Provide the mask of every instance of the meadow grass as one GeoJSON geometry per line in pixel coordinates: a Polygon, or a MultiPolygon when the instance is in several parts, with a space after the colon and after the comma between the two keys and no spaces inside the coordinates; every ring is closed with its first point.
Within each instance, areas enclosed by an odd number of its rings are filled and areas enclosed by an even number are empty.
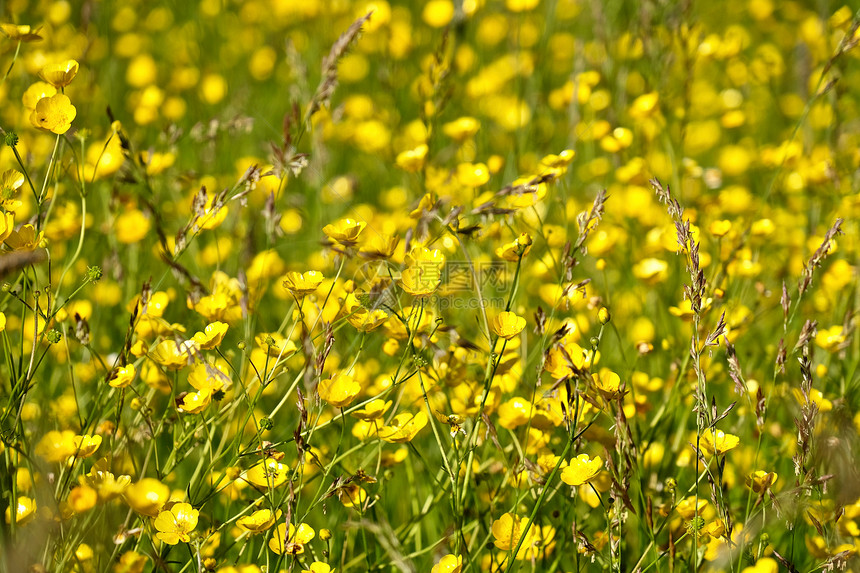
{"type": "Polygon", "coordinates": [[[263,573],[276,571],[711,572],[753,573],[860,570],[860,364],[858,264],[860,137],[859,17],[849,5],[763,0],[740,3],[550,0],[84,2],[0,1],[0,129],[0,240],[0,571],[263,573]]]}

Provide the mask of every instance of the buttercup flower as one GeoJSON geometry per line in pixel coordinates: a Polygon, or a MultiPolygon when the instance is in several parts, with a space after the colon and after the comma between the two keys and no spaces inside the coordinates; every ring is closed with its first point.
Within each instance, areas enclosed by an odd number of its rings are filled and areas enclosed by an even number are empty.
{"type": "Polygon", "coordinates": [[[592,374],[592,380],[596,389],[607,398],[614,398],[619,394],[621,381],[620,376],[616,373],[606,368],[602,368],[599,373],[592,374]]]}
{"type": "Polygon", "coordinates": [[[599,455],[592,459],[586,454],[582,454],[571,460],[561,473],[561,480],[565,483],[572,486],[578,486],[587,483],[596,477],[602,468],[603,462],[599,455]]]}
{"type": "Polygon", "coordinates": [[[67,132],[76,116],[76,109],[71,103],[68,97],[63,94],[57,94],[52,96],[43,98],[39,100],[30,116],[30,121],[34,126],[51,132],[60,135],[67,132]]]}
{"type": "Polygon", "coordinates": [[[496,249],[496,254],[498,257],[511,262],[516,262],[526,255],[530,252],[533,241],[532,237],[528,234],[524,233],[519,236],[515,241],[504,245],[496,249]]]}
{"type": "Polygon", "coordinates": [[[324,279],[322,273],[315,271],[308,271],[304,273],[289,272],[284,276],[283,287],[298,297],[302,297],[316,291],[319,287],[324,279]]]}
{"type": "MultiPolygon", "coordinates": [[[[34,518],[37,507],[36,501],[34,499],[24,496],[19,496],[15,505],[15,524],[22,525],[30,521],[34,518]]],[[[6,523],[11,523],[11,504],[6,510],[5,517],[6,523]]]]}
{"type": "Polygon", "coordinates": [[[281,512],[274,513],[269,509],[262,509],[240,518],[235,523],[243,529],[252,533],[260,533],[272,527],[280,516],[281,512]]]}
{"type": "Polygon", "coordinates": [[[386,401],[381,399],[374,399],[366,404],[362,409],[354,411],[350,414],[354,417],[367,421],[379,419],[388,411],[392,404],[391,400],[386,401]]]}
{"type": "Polygon", "coordinates": [[[765,492],[769,489],[776,483],[778,476],[775,472],[767,472],[763,470],[757,470],[749,474],[745,479],[746,485],[751,488],[754,492],[759,493],[765,492]]]}
{"type": "Polygon", "coordinates": [[[475,135],[481,127],[480,121],[473,117],[465,116],[443,125],[442,130],[445,135],[458,142],[462,142],[467,140],[475,135]]]}
{"type": "Polygon", "coordinates": [[[188,543],[191,540],[189,535],[195,528],[198,521],[199,512],[187,503],[178,503],[173,505],[170,509],[160,512],[154,522],[154,526],[157,531],[156,537],[160,540],[170,545],[174,545],[180,542],[188,543]]]}
{"type": "Polygon", "coordinates": [[[78,435],[73,438],[73,443],[75,447],[75,455],[79,458],[84,458],[93,455],[99,448],[102,442],[102,437],[98,435],[93,436],[87,435],[78,435]]]}
{"type": "Polygon", "coordinates": [[[229,327],[226,323],[216,321],[209,324],[205,327],[203,332],[196,332],[192,339],[204,350],[210,350],[218,347],[221,343],[229,327]]]}
{"type": "Polygon", "coordinates": [[[0,174],[0,206],[7,211],[14,211],[21,206],[22,202],[17,197],[18,193],[25,181],[25,175],[14,169],[9,169],[0,174]]]}
{"type": "Polygon", "coordinates": [[[686,520],[690,520],[694,517],[703,513],[708,504],[706,499],[699,498],[697,502],[696,496],[689,496],[678,503],[676,510],[680,516],[686,520]]]}
{"type": "Polygon", "coordinates": [[[159,513],[169,498],[170,494],[170,488],[159,480],[154,478],[147,477],[127,487],[123,494],[126,503],[135,511],[141,514],[152,517],[158,517],[159,513]]]}
{"type": "Polygon", "coordinates": [[[149,355],[150,358],[158,364],[170,370],[180,370],[194,360],[194,354],[195,344],[192,340],[179,343],[172,339],[161,341],[149,355]]]}
{"type": "Polygon", "coordinates": [[[462,569],[462,557],[449,554],[442,557],[437,564],[433,566],[431,573],[461,573],[462,569]]]}
{"type": "Polygon", "coordinates": [[[78,73],[79,65],[77,61],[71,59],[66,61],[46,66],[40,71],[40,76],[47,82],[56,88],[61,88],[69,85],[74,79],[78,73]]]}
{"type": "Polygon", "coordinates": [[[14,229],[14,213],[9,212],[0,213],[0,241],[5,241],[13,233],[14,229]]]}
{"type": "Polygon", "coordinates": [[[179,411],[190,414],[198,414],[205,410],[211,402],[213,390],[207,388],[192,392],[186,393],[177,399],[177,407],[179,411]]]}
{"type": "Polygon", "coordinates": [[[32,112],[36,107],[38,103],[41,99],[50,97],[56,95],[57,91],[55,87],[45,82],[35,82],[26,89],[22,97],[22,102],[25,108],[32,112]]]}
{"type": "Polygon", "coordinates": [[[136,370],[134,364],[128,364],[127,366],[115,368],[108,379],[108,384],[113,387],[120,388],[124,388],[131,384],[136,374],[136,370]]]}
{"type": "Polygon", "coordinates": [[[398,414],[390,424],[383,427],[379,433],[381,438],[385,441],[395,443],[402,443],[410,441],[416,436],[419,431],[425,427],[428,422],[428,417],[424,411],[420,411],[417,414],[405,413],[398,414]]]}
{"type": "Polygon", "coordinates": [[[304,546],[308,543],[315,537],[315,530],[303,522],[296,528],[291,522],[288,527],[287,524],[282,523],[277,526],[268,543],[269,548],[274,552],[279,555],[283,554],[296,555],[304,553],[304,546]]]}
{"type": "Polygon", "coordinates": [[[18,25],[6,23],[0,25],[0,31],[12,40],[22,42],[33,42],[42,40],[42,36],[37,33],[41,30],[38,28],[33,28],[29,25],[18,25]]]}
{"type": "Polygon", "coordinates": [[[490,175],[488,167],[482,163],[472,164],[468,163],[458,164],[457,171],[457,180],[464,186],[470,188],[476,188],[481,186],[489,181],[490,175]]]}
{"type": "Polygon", "coordinates": [[[355,398],[361,390],[361,385],[356,382],[350,375],[339,373],[332,377],[321,381],[318,386],[318,391],[321,398],[331,405],[338,408],[342,408],[349,405],[355,398]]]}
{"type": "Polygon", "coordinates": [[[44,232],[36,232],[34,225],[26,224],[16,230],[12,231],[6,239],[6,244],[14,250],[19,251],[32,250],[36,249],[44,238],[44,232]]]}
{"type": "Polygon", "coordinates": [[[328,237],[344,246],[351,246],[357,243],[358,237],[367,225],[365,221],[358,221],[349,218],[345,218],[334,223],[326,225],[322,230],[328,237]]]}
{"type": "Polygon", "coordinates": [[[400,241],[399,236],[375,235],[373,238],[360,248],[360,252],[361,256],[371,259],[387,259],[393,256],[396,249],[400,241]]]}
{"type": "Polygon", "coordinates": [[[705,451],[711,455],[720,455],[736,447],[739,443],[739,437],[730,434],[726,434],[720,430],[713,431],[708,429],[702,433],[701,440],[701,446],[705,451]]]}
{"type": "Polygon", "coordinates": [[[526,319],[512,312],[505,311],[494,317],[491,323],[491,329],[496,335],[507,340],[510,340],[519,334],[524,328],[526,324],[526,319]]]}
{"type": "Polygon", "coordinates": [[[277,487],[285,483],[288,476],[290,468],[273,458],[270,458],[265,461],[257,464],[246,471],[243,478],[248,482],[260,488],[277,487]]]}
{"type": "Polygon", "coordinates": [[[416,172],[422,169],[429,148],[426,144],[422,144],[415,148],[398,153],[396,160],[396,164],[407,172],[416,172]]]}
{"type": "Polygon", "coordinates": [[[398,283],[405,292],[418,298],[425,298],[433,294],[439,285],[440,279],[434,271],[427,272],[425,267],[418,266],[408,268],[401,273],[401,277],[398,283]]]}

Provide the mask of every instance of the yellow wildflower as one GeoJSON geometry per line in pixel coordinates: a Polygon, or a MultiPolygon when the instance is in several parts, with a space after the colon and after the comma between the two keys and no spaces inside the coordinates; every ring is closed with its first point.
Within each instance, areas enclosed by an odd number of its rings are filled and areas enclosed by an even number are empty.
{"type": "Polygon", "coordinates": [[[174,545],[181,541],[186,543],[190,541],[189,533],[193,531],[197,524],[199,512],[187,503],[177,503],[168,510],[160,512],[154,522],[154,525],[157,531],[156,537],[160,540],[170,545],[174,545]]]}

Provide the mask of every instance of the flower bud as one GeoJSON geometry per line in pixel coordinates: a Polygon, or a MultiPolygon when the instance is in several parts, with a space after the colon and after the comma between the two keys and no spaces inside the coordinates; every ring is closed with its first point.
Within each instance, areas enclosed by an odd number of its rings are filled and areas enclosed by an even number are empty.
{"type": "Polygon", "coordinates": [[[605,324],[609,323],[611,319],[611,315],[609,309],[605,307],[601,307],[598,312],[598,318],[601,324],[605,325],[605,324]]]}

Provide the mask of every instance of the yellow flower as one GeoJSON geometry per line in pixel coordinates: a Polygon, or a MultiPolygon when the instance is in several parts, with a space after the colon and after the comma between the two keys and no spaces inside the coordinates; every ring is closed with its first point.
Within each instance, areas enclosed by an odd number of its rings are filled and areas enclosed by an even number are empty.
{"type": "Polygon", "coordinates": [[[455,7],[451,0],[431,0],[424,5],[422,14],[422,18],[425,23],[434,28],[441,28],[447,25],[454,18],[455,12],[455,7]]]}
{"type": "Polygon", "coordinates": [[[602,394],[608,398],[616,397],[619,393],[621,380],[619,375],[606,368],[602,368],[598,374],[592,374],[592,378],[595,388],[602,394]]]}
{"type": "Polygon", "coordinates": [[[463,142],[474,136],[479,130],[481,126],[480,121],[474,117],[464,116],[443,125],[442,130],[444,134],[459,143],[463,142]]]}
{"type": "Polygon", "coordinates": [[[835,325],[828,328],[822,328],[818,330],[815,336],[815,341],[817,345],[829,352],[835,352],[846,341],[846,335],[844,334],[842,325],[835,325]]]}
{"type": "Polygon", "coordinates": [[[439,562],[432,568],[431,573],[461,573],[462,569],[462,557],[449,554],[441,558],[439,562]]]}
{"type": "Polygon", "coordinates": [[[108,384],[113,387],[122,388],[129,386],[133,380],[136,374],[136,370],[134,364],[129,364],[123,367],[119,367],[114,369],[108,379],[108,384]]]}
{"type": "Polygon", "coordinates": [[[767,472],[763,470],[756,470],[750,474],[745,479],[746,485],[751,488],[754,492],[759,493],[765,492],[769,489],[776,483],[778,476],[775,472],[767,472]]]}
{"type": "Polygon", "coordinates": [[[113,573],[143,573],[145,567],[149,558],[133,550],[129,550],[121,555],[118,562],[113,569],[113,573]]]}
{"type": "Polygon", "coordinates": [[[268,333],[263,332],[255,336],[255,341],[259,348],[273,358],[285,357],[289,357],[298,350],[296,344],[291,340],[276,332],[268,333]]]}
{"type": "Polygon", "coordinates": [[[168,510],[160,512],[154,522],[154,525],[157,531],[156,537],[160,540],[170,545],[174,545],[181,541],[186,543],[190,541],[189,533],[197,526],[199,512],[187,503],[177,503],[168,510]]]}
{"type": "Polygon", "coordinates": [[[102,442],[102,437],[97,435],[93,436],[87,435],[78,435],[73,438],[73,443],[75,447],[75,455],[79,458],[85,458],[94,454],[100,446],[102,442]]]}
{"type": "Polygon", "coordinates": [[[308,570],[312,573],[333,573],[335,570],[331,568],[328,564],[322,562],[316,561],[311,563],[308,570]]]}
{"type": "Polygon", "coordinates": [[[203,207],[203,213],[196,219],[195,226],[198,229],[211,230],[219,227],[226,217],[228,213],[228,207],[220,201],[216,206],[215,202],[218,196],[213,195],[208,197],[203,207]]]}
{"type": "Polygon", "coordinates": [[[663,260],[652,258],[647,258],[634,265],[632,270],[635,277],[647,283],[645,284],[653,285],[664,280],[667,276],[668,272],[668,264],[663,260]]]}
{"type": "Polygon", "coordinates": [[[426,144],[421,144],[415,148],[401,152],[396,156],[396,164],[401,168],[408,172],[416,172],[422,169],[427,154],[429,149],[426,144]]]}
{"type": "Polygon", "coordinates": [[[707,500],[700,498],[697,501],[695,496],[689,496],[678,503],[676,510],[681,517],[686,520],[690,520],[694,517],[703,513],[708,504],[707,500]]]}
{"type": "Polygon", "coordinates": [[[214,393],[222,389],[231,382],[229,365],[221,359],[211,362],[198,363],[190,371],[188,377],[189,384],[198,390],[209,390],[214,393]]]}
{"type": "Polygon", "coordinates": [[[381,418],[388,410],[392,404],[392,400],[386,401],[379,399],[375,399],[365,404],[364,408],[352,412],[351,415],[362,420],[369,421],[381,418]]]}
{"type": "Polygon", "coordinates": [[[366,227],[367,223],[362,221],[360,222],[349,218],[345,218],[335,223],[326,225],[322,230],[328,237],[344,246],[351,246],[357,243],[358,238],[362,231],[366,227]]]}
{"type": "Polygon", "coordinates": [[[98,492],[94,489],[85,484],[81,484],[71,490],[64,506],[61,503],[61,513],[65,515],[65,511],[70,511],[74,514],[81,514],[95,507],[98,501],[98,492]]]}
{"type": "Polygon", "coordinates": [[[736,447],[739,443],[739,437],[730,434],[726,434],[720,430],[712,431],[711,428],[702,433],[701,440],[701,445],[703,449],[711,455],[715,454],[720,455],[736,447]]]}
{"type": "Polygon", "coordinates": [[[43,129],[59,135],[67,132],[71,126],[71,123],[76,116],[76,109],[71,103],[68,97],[63,94],[56,94],[56,95],[40,99],[30,116],[30,121],[33,126],[43,129]]]}
{"type": "Polygon", "coordinates": [[[158,364],[170,370],[180,370],[194,360],[194,354],[196,346],[194,342],[190,341],[179,343],[172,339],[162,341],[148,356],[158,364]]]}
{"type": "Polygon", "coordinates": [[[61,462],[74,455],[77,450],[74,442],[75,436],[74,432],[67,430],[61,431],[50,431],[45,434],[36,446],[35,453],[49,462],[61,462]]]}
{"type": "Polygon", "coordinates": [[[491,324],[491,328],[494,333],[503,339],[510,340],[519,334],[524,328],[526,324],[526,319],[512,312],[505,311],[494,317],[491,324]]]}
{"type": "Polygon", "coordinates": [[[25,176],[21,173],[14,169],[9,169],[0,174],[0,206],[7,211],[14,211],[21,206],[22,202],[16,198],[17,195],[25,180],[25,176]]]}
{"type": "Polygon", "coordinates": [[[124,493],[131,482],[131,476],[125,475],[115,476],[110,470],[110,460],[106,457],[96,462],[91,469],[85,476],[87,483],[93,487],[98,491],[99,498],[105,501],[112,499],[124,493]]]}
{"type": "Polygon", "coordinates": [[[6,244],[16,251],[28,250],[32,251],[38,247],[44,237],[44,232],[36,232],[35,226],[27,224],[20,227],[18,230],[12,231],[6,239],[6,244]]]}
{"type": "Polygon", "coordinates": [[[38,33],[40,29],[38,28],[33,29],[30,25],[18,25],[6,23],[0,25],[0,31],[12,40],[22,42],[33,42],[42,40],[42,37],[38,33]]]}
{"type": "Polygon", "coordinates": [[[559,380],[565,377],[575,376],[577,371],[581,370],[586,364],[589,353],[577,344],[573,342],[567,342],[567,343],[556,345],[548,352],[546,362],[543,368],[554,378],[559,380]]]}
{"type": "Polygon", "coordinates": [[[726,235],[731,230],[732,226],[731,221],[727,220],[718,220],[712,222],[709,226],[709,232],[716,237],[722,237],[726,235]]]}
{"type": "Polygon", "coordinates": [[[157,517],[164,505],[169,500],[170,494],[170,487],[155,478],[144,478],[139,481],[129,486],[125,491],[123,495],[126,502],[131,509],[141,514],[152,517],[157,517]]]}
{"type": "Polygon", "coordinates": [[[388,259],[393,255],[400,241],[399,236],[379,235],[375,235],[373,238],[360,248],[360,253],[363,257],[371,259],[388,259]]]}
{"type": "Polygon", "coordinates": [[[446,260],[444,253],[438,249],[431,249],[424,247],[414,247],[405,257],[405,262],[408,267],[419,267],[429,273],[431,269],[437,273],[441,279],[441,272],[446,260]]]}
{"type": "Polygon", "coordinates": [[[337,497],[344,507],[349,508],[362,505],[367,499],[367,491],[356,483],[350,483],[338,489],[336,493],[337,497]]]}
{"type": "Polygon", "coordinates": [[[305,523],[301,523],[297,528],[291,523],[288,525],[283,523],[278,525],[276,529],[268,543],[269,548],[274,552],[279,555],[283,554],[296,555],[304,553],[304,546],[312,540],[315,536],[315,531],[305,523]]]}
{"type": "Polygon", "coordinates": [[[304,273],[289,272],[284,276],[283,287],[298,297],[302,297],[308,294],[315,292],[324,279],[323,274],[317,271],[308,271],[304,273]]]}
{"type": "Polygon", "coordinates": [[[44,67],[39,75],[47,82],[56,88],[61,88],[70,84],[78,73],[79,65],[76,60],[71,59],[64,62],[49,65],[44,67]]]}
{"type": "Polygon", "coordinates": [[[428,269],[422,266],[408,268],[401,273],[401,277],[398,282],[399,286],[407,293],[418,298],[426,298],[433,294],[441,282],[441,279],[434,269],[428,269]]]}
{"type": "Polygon", "coordinates": [[[245,472],[244,479],[248,482],[260,488],[277,487],[284,483],[287,479],[290,468],[274,459],[270,458],[263,462],[261,462],[252,467],[245,472]]]}
{"type": "Polygon", "coordinates": [[[523,233],[514,241],[496,249],[495,253],[498,257],[511,262],[516,262],[529,253],[533,241],[530,235],[526,233],[523,233]]]}
{"type": "Polygon", "coordinates": [[[488,182],[490,177],[490,173],[488,167],[482,163],[473,164],[469,163],[462,163],[457,166],[457,179],[461,185],[470,188],[476,188],[481,186],[488,182]]]}
{"type": "Polygon", "coordinates": [[[144,239],[149,233],[151,227],[151,223],[149,219],[143,212],[138,209],[132,209],[119,215],[115,221],[115,235],[118,241],[124,244],[132,244],[137,243],[144,239]]]}
{"type": "MultiPolygon", "coordinates": [[[[816,404],[818,407],[819,411],[824,412],[832,410],[834,404],[830,400],[825,398],[822,391],[812,388],[808,395],[809,402],[816,404]]],[[[799,388],[793,388],[792,393],[800,405],[804,405],[807,399],[803,394],[799,388]]]]}
{"type": "Polygon", "coordinates": [[[356,293],[348,293],[343,305],[343,310],[346,314],[345,318],[353,327],[362,332],[368,332],[373,330],[385,323],[389,316],[386,310],[379,308],[371,310],[362,305],[356,293]]]}
{"type": "Polygon", "coordinates": [[[700,529],[699,531],[701,534],[705,534],[713,538],[722,538],[726,531],[725,523],[721,519],[717,519],[710,522],[700,529]]]}
{"type": "Polygon", "coordinates": [[[421,218],[426,213],[431,212],[436,202],[433,193],[426,193],[421,199],[417,207],[409,213],[410,218],[417,219],[421,218]]]}
{"type": "Polygon", "coordinates": [[[495,539],[494,544],[497,548],[506,551],[512,550],[518,543],[522,534],[522,528],[524,525],[521,518],[515,514],[505,513],[499,519],[494,521],[492,525],[492,533],[495,539]]]}
{"type": "MultiPolygon", "coordinates": [[[[34,518],[37,507],[36,501],[28,497],[22,496],[17,498],[15,517],[15,523],[19,525],[23,525],[34,518]]],[[[6,523],[11,523],[11,506],[6,508],[5,517],[6,523]]]]}
{"type": "Polygon", "coordinates": [[[53,96],[57,94],[57,90],[50,84],[43,82],[35,82],[26,89],[22,97],[22,102],[25,108],[31,112],[35,109],[37,104],[41,99],[53,96]]]}
{"type": "Polygon", "coordinates": [[[318,388],[318,392],[321,398],[331,405],[338,408],[342,408],[349,405],[355,398],[361,390],[361,386],[350,376],[346,374],[339,373],[330,378],[320,381],[318,388]]]}
{"type": "Polygon", "coordinates": [[[380,431],[380,437],[385,441],[392,443],[403,443],[411,441],[417,434],[420,430],[424,428],[428,422],[428,417],[423,411],[419,411],[417,414],[405,413],[398,414],[390,424],[383,427],[380,431]]]}
{"type": "MultiPolygon", "coordinates": [[[[768,557],[762,557],[755,562],[755,564],[744,568],[740,573],[779,573],[779,565],[776,560],[768,557]]],[[[853,545],[850,549],[855,549],[853,545]]],[[[828,556],[826,555],[821,557],[824,558],[828,556]]]]}
{"type": "Polygon", "coordinates": [[[211,403],[212,393],[212,389],[202,389],[195,392],[186,393],[177,400],[178,402],[177,406],[179,411],[190,414],[200,414],[211,403]]]}
{"type": "Polygon", "coordinates": [[[197,332],[192,338],[203,350],[210,350],[216,348],[220,345],[226,332],[229,328],[227,324],[219,321],[216,321],[209,324],[205,327],[203,332],[197,332]]]}
{"type": "Polygon", "coordinates": [[[586,454],[582,454],[571,460],[561,473],[561,480],[565,483],[572,486],[578,486],[587,483],[596,477],[602,468],[603,464],[602,460],[599,455],[592,459],[586,454]]]}
{"type": "Polygon", "coordinates": [[[539,0],[506,0],[506,6],[510,11],[515,12],[520,12],[533,10],[539,4],[539,0]]]}
{"type": "Polygon", "coordinates": [[[14,227],[14,213],[8,212],[0,213],[0,242],[5,240],[12,234],[14,227]]]}
{"type": "Polygon", "coordinates": [[[236,522],[239,527],[246,531],[253,533],[260,533],[272,527],[279,518],[281,514],[280,509],[277,513],[273,513],[270,509],[262,509],[240,518],[236,522]]]}

